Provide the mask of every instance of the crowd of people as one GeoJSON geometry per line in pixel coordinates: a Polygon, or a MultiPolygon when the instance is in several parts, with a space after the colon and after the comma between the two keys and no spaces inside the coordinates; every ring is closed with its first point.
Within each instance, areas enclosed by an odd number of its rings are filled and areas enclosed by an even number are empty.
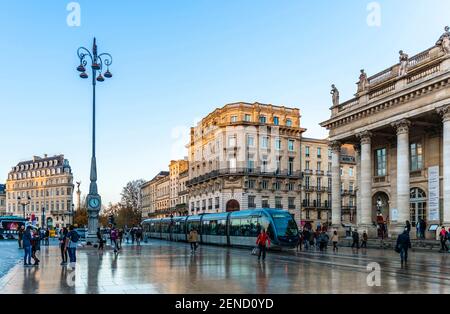
{"type": "Polygon", "coordinates": [[[122,248],[122,245],[125,240],[128,245],[131,241],[132,246],[136,243],[139,247],[143,239],[143,229],[139,226],[134,226],[130,228],[126,228],[122,229],[122,228],[117,229],[115,225],[110,225],[109,230],[106,234],[102,232],[100,228],[98,228],[97,232],[98,246],[98,250],[104,250],[104,245],[107,241],[106,239],[106,235],[109,235],[110,243],[111,247],[113,247],[114,253],[119,253],[122,248]]]}

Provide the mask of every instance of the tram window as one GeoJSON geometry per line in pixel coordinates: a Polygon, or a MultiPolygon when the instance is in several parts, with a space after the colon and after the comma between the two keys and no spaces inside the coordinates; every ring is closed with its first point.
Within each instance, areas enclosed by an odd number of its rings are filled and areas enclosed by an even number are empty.
{"type": "Polygon", "coordinates": [[[230,229],[230,235],[235,236],[241,236],[240,232],[240,228],[241,220],[239,219],[233,219],[231,220],[230,229]]]}
{"type": "Polygon", "coordinates": [[[199,233],[201,232],[199,226],[200,228],[200,222],[198,221],[193,221],[188,223],[188,232],[189,232],[193,229],[195,228],[199,233]]]}
{"type": "Polygon", "coordinates": [[[250,236],[257,237],[261,230],[261,226],[258,218],[257,217],[253,217],[251,220],[250,236]]]}
{"type": "Polygon", "coordinates": [[[251,217],[247,218],[241,219],[240,230],[240,234],[241,236],[245,236],[247,237],[251,236],[251,226],[252,220],[251,222],[251,217]]]}
{"type": "Polygon", "coordinates": [[[186,225],[185,221],[181,221],[183,222],[180,222],[180,232],[181,234],[185,234],[186,233],[185,229],[185,225],[186,225]]]}
{"type": "Polygon", "coordinates": [[[225,236],[226,234],[226,220],[219,220],[217,226],[217,235],[221,236],[225,236]]]}

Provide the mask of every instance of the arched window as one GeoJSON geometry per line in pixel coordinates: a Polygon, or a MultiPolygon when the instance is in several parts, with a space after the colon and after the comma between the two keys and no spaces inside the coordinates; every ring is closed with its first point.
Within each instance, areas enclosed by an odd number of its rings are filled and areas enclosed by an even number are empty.
{"type": "Polygon", "coordinates": [[[410,191],[410,215],[411,223],[414,225],[418,222],[422,220],[427,221],[427,214],[426,210],[427,204],[427,197],[425,191],[419,188],[412,188],[410,191]]]}

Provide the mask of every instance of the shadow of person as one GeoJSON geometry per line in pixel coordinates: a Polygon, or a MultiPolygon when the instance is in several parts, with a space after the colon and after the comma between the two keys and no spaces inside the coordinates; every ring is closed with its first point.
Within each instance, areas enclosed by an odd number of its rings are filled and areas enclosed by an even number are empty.
{"type": "Polygon", "coordinates": [[[28,267],[24,269],[24,276],[23,289],[22,289],[24,294],[29,294],[33,293],[33,294],[38,292],[40,288],[39,282],[36,279],[36,274],[38,270],[36,267],[28,267]]]}

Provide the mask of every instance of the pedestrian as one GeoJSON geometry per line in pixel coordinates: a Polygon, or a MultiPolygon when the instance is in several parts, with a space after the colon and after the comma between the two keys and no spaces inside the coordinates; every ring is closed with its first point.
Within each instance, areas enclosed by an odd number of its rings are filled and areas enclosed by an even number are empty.
{"type": "Polygon", "coordinates": [[[62,266],[66,266],[67,264],[68,258],[68,254],[66,248],[66,243],[68,232],[67,228],[65,227],[63,227],[59,235],[59,243],[61,255],[61,258],[62,260],[60,264],[62,266]]]}
{"type": "Polygon", "coordinates": [[[366,231],[364,231],[362,236],[361,247],[361,248],[365,248],[367,249],[368,236],[366,231]]]}
{"type": "Polygon", "coordinates": [[[119,246],[120,250],[122,248],[123,234],[123,229],[119,229],[118,234],[118,238],[119,246]]]}
{"type": "Polygon", "coordinates": [[[305,250],[309,250],[310,246],[310,233],[308,229],[306,227],[303,231],[303,236],[304,246],[305,250]]]}
{"type": "Polygon", "coordinates": [[[318,237],[319,247],[319,249],[321,252],[325,250],[327,246],[329,239],[328,235],[326,234],[325,230],[322,230],[318,237]]]}
{"type": "Polygon", "coordinates": [[[358,229],[354,229],[353,233],[352,234],[352,238],[353,242],[351,247],[352,247],[353,250],[355,247],[355,245],[358,250],[359,250],[360,246],[359,248],[359,234],[357,230],[358,229]]]}
{"type": "Polygon", "coordinates": [[[32,257],[34,261],[34,266],[38,266],[40,262],[39,258],[36,255],[37,252],[40,251],[40,243],[41,239],[40,238],[40,234],[37,230],[33,230],[32,234],[32,238],[31,242],[32,246],[32,257]]]}
{"type": "Polygon", "coordinates": [[[449,251],[448,247],[446,243],[448,238],[448,234],[446,230],[445,226],[442,226],[439,236],[440,238],[441,248],[440,252],[447,252],[449,251]]]}
{"type": "Polygon", "coordinates": [[[132,245],[134,245],[135,240],[135,236],[136,230],[135,226],[133,226],[130,232],[131,233],[131,237],[132,245]]]}
{"type": "Polygon", "coordinates": [[[411,229],[411,224],[409,220],[406,221],[406,226],[405,227],[408,233],[410,233],[411,229]]]}
{"type": "Polygon", "coordinates": [[[50,232],[48,228],[47,228],[45,232],[45,246],[49,246],[49,244],[50,232]]]}
{"type": "Polygon", "coordinates": [[[270,238],[268,234],[263,228],[257,238],[256,243],[259,249],[258,260],[260,260],[262,255],[262,260],[265,261],[267,248],[270,247],[270,238]]]}
{"type": "Polygon", "coordinates": [[[426,223],[424,219],[421,219],[420,224],[420,231],[421,239],[425,239],[426,223]]]}
{"type": "Polygon", "coordinates": [[[129,244],[130,234],[130,230],[128,229],[126,229],[125,234],[126,239],[126,243],[129,244]]]}
{"type": "Polygon", "coordinates": [[[188,236],[188,241],[190,244],[191,249],[191,253],[193,253],[193,255],[196,251],[198,246],[198,233],[196,229],[194,228],[192,228],[188,236]]]}
{"type": "Polygon", "coordinates": [[[135,238],[136,236],[136,241],[138,246],[140,246],[142,240],[143,234],[142,228],[138,227],[140,228],[137,228],[135,238]]]}
{"type": "Polygon", "coordinates": [[[118,245],[118,233],[117,229],[113,226],[112,225],[111,232],[111,240],[113,244],[114,249],[114,253],[118,253],[118,252],[120,249],[118,245]]]}
{"type": "Polygon", "coordinates": [[[66,240],[65,250],[68,251],[70,263],[72,269],[75,269],[76,263],[76,251],[78,243],[80,237],[78,233],[73,229],[75,229],[73,225],[70,225],[66,240]]]}
{"type": "Polygon", "coordinates": [[[301,230],[299,230],[297,235],[298,239],[298,242],[296,248],[297,252],[302,251],[303,235],[303,234],[301,230]]]}
{"type": "Polygon", "coordinates": [[[408,251],[411,247],[411,243],[408,229],[406,227],[404,231],[404,232],[398,236],[398,237],[396,245],[396,253],[400,253],[401,263],[401,264],[402,269],[404,265],[407,266],[408,252],[408,251]]]}
{"type": "Polygon", "coordinates": [[[31,266],[32,245],[32,239],[31,226],[27,226],[23,233],[22,240],[22,246],[24,250],[24,266],[31,266]]]}
{"type": "Polygon", "coordinates": [[[19,249],[23,249],[24,248],[23,243],[23,234],[24,236],[25,229],[24,225],[22,225],[19,230],[18,233],[18,241],[19,249]]]}
{"type": "Polygon", "coordinates": [[[315,239],[315,233],[310,230],[310,235],[309,240],[311,249],[315,248],[314,247],[315,239]]]}
{"type": "Polygon", "coordinates": [[[416,238],[419,239],[421,238],[421,221],[418,221],[416,224],[416,238]]]}
{"type": "Polygon", "coordinates": [[[337,252],[338,251],[338,247],[339,237],[337,232],[336,229],[333,233],[333,235],[331,239],[333,246],[333,252],[337,252]]]}
{"type": "Polygon", "coordinates": [[[104,245],[103,236],[100,228],[97,228],[97,233],[96,233],[99,245],[98,243],[98,250],[102,250],[103,251],[104,249],[104,245]]]}

